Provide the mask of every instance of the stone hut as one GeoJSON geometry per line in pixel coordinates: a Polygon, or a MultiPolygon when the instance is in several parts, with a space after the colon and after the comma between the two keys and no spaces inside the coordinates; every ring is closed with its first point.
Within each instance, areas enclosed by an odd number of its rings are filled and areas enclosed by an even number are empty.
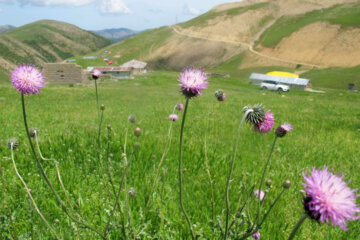
{"type": "Polygon", "coordinates": [[[76,64],[72,63],[46,63],[43,68],[43,73],[45,78],[47,82],[54,83],[63,83],[76,84],[85,83],[89,82],[86,75],[82,69],[81,67],[76,64]]]}

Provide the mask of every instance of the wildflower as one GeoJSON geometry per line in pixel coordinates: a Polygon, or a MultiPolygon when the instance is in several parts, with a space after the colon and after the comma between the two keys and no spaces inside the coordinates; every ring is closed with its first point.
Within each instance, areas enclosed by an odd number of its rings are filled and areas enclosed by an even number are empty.
{"type": "Polygon", "coordinates": [[[30,65],[21,65],[16,69],[14,69],[12,73],[10,75],[13,87],[23,94],[30,94],[28,95],[40,93],[41,91],[40,89],[44,87],[44,84],[45,80],[41,72],[36,68],[30,65]]]}
{"type": "Polygon", "coordinates": [[[260,104],[256,104],[253,106],[247,106],[243,108],[243,112],[245,113],[248,112],[248,114],[246,117],[246,121],[251,124],[258,124],[264,120],[265,116],[264,106],[260,104]],[[253,111],[248,111],[251,110],[253,111]]]}
{"type": "Polygon", "coordinates": [[[184,108],[183,104],[179,103],[178,103],[176,107],[176,109],[180,111],[184,108]]]}
{"type": "Polygon", "coordinates": [[[136,121],[137,121],[135,116],[133,115],[129,115],[128,120],[128,121],[132,123],[136,123],[136,121]]]}
{"type": "MultiPolygon", "coordinates": [[[[260,197],[260,201],[264,201],[263,200],[265,196],[265,192],[261,190],[260,197]]],[[[259,191],[259,189],[258,189],[254,191],[254,195],[255,199],[258,199],[259,191]]]]}
{"type": "Polygon", "coordinates": [[[14,150],[19,146],[18,140],[15,138],[10,138],[12,139],[8,140],[8,146],[11,151],[11,149],[14,150]]]}
{"type": "Polygon", "coordinates": [[[178,115],[174,114],[170,114],[169,117],[170,120],[175,121],[178,119],[178,115]]]}
{"type": "Polygon", "coordinates": [[[102,104],[101,103],[100,108],[103,112],[105,110],[105,106],[106,105],[102,104]]]}
{"type": "Polygon", "coordinates": [[[257,232],[251,236],[256,240],[259,240],[261,235],[259,234],[261,233],[257,232]]]}
{"type": "Polygon", "coordinates": [[[326,222],[328,225],[330,220],[333,226],[338,225],[343,230],[347,231],[347,220],[356,220],[360,218],[358,214],[360,210],[356,203],[356,199],[359,195],[355,194],[356,190],[351,190],[343,180],[344,174],[336,175],[331,172],[330,173],[325,165],[323,170],[312,168],[312,173],[309,175],[303,172],[303,176],[305,181],[303,191],[306,195],[304,197],[304,208],[307,214],[310,218],[320,222],[326,222]]]}
{"type": "Polygon", "coordinates": [[[226,97],[226,95],[223,91],[219,89],[219,91],[218,89],[215,93],[215,97],[216,97],[218,101],[224,101],[226,97]]]}
{"type": "Polygon", "coordinates": [[[274,124],[274,117],[272,113],[270,111],[272,110],[268,110],[265,114],[265,116],[262,122],[259,123],[254,125],[254,131],[262,133],[266,133],[270,132],[274,124]]]}
{"type": "Polygon", "coordinates": [[[92,78],[95,80],[101,77],[102,74],[101,71],[95,69],[92,74],[92,78]]]}
{"type": "Polygon", "coordinates": [[[284,137],[289,130],[290,132],[293,128],[293,126],[289,123],[285,122],[284,124],[279,126],[275,131],[276,136],[280,137],[284,137]]]}
{"type": "Polygon", "coordinates": [[[198,69],[191,67],[190,67],[186,69],[180,74],[179,81],[182,83],[178,85],[181,86],[181,92],[188,98],[196,97],[196,96],[201,94],[202,89],[206,89],[208,82],[206,81],[207,79],[206,73],[201,70],[202,69],[198,69]]]}

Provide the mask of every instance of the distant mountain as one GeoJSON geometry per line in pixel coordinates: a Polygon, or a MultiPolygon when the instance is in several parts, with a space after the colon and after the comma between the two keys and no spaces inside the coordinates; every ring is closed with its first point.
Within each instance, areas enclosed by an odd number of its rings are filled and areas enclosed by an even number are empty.
{"type": "Polygon", "coordinates": [[[125,28],[113,28],[111,29],[107,29],[95,31],[91,31],[94,33],[98,35],[108,39],[114,42],[118,42],[140,33],[140,31],[137,31],[125,28]]]}
{"type": "Polygon", "coordinates": [[[17,28],[11,25],[3,25],[1,26],[0,27],[0,34],[10,30],[15,28],[17,28]]]}
{"type": "Polygon", "coordinates": [[[0,72],[7,72],[15,66],[19,64],[32,64],[41,67],[44,63],[53,62],[60,62],[65,59],[79,55],[84,55],[107,46],[111,44],[112,42],[91,32],[86,31],[68,23],[50,20],[41,20],[8,31],[0,35],[0,72]]]}

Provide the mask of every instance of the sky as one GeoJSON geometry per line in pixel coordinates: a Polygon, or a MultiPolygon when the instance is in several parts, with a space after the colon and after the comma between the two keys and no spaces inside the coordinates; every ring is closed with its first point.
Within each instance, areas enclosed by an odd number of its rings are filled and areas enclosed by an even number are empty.
{"type": "Polygon", "coordinates": [[[38,20],[47,19],[62,21],[73,24],[81,28],[88,30],[99,30],[109,28],[118,28],[123,27],[135,30],[143,30],[182,22],[193,18],[206,12],[216,5],[229,2],[233,2],[236,0],[0,0],[0,25],[4,25],[9,24],[18,27],[38,20]]]}

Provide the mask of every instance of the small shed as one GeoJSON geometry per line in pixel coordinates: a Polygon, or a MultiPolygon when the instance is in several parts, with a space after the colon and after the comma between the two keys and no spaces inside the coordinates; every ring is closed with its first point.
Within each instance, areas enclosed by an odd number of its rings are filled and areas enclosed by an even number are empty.
{"type": "MultiPolygon", "coordinates": [[[[292,74],[294,75],[275,74],[278,72],[272,72],[268,74],[253,73],[250,75],[251,83],[254,85],[259,85],[265,80],[278,81],[276,82],[290,86],[290,88],[303,90],[307,87],[309,83],[309,79],[299,78],[298,75],[292,74]]],[[[284,72],[279,72],[282,73],[284,72]]]]}
{"type": "Polygon", "coordinates": [[[132,70],[131,68],[121,67],[91,67],[87,68],[88,73],[89,72],[93,72],[91,71],[97,70],[101,72],[104,75],[110,76],[119,79],[124,79],[131,78],[133,74],[132,75],[132,70]]]}
{"type": "Polygon", "coordinates": [[[134,60],[132,60],[121,65],[121,67],[128,68],[132,68],[133,70],[133,74],[145,74],[147,71],[146,66],[147,68],[147,63],[136,60],[132,59],[134,60]]]}

